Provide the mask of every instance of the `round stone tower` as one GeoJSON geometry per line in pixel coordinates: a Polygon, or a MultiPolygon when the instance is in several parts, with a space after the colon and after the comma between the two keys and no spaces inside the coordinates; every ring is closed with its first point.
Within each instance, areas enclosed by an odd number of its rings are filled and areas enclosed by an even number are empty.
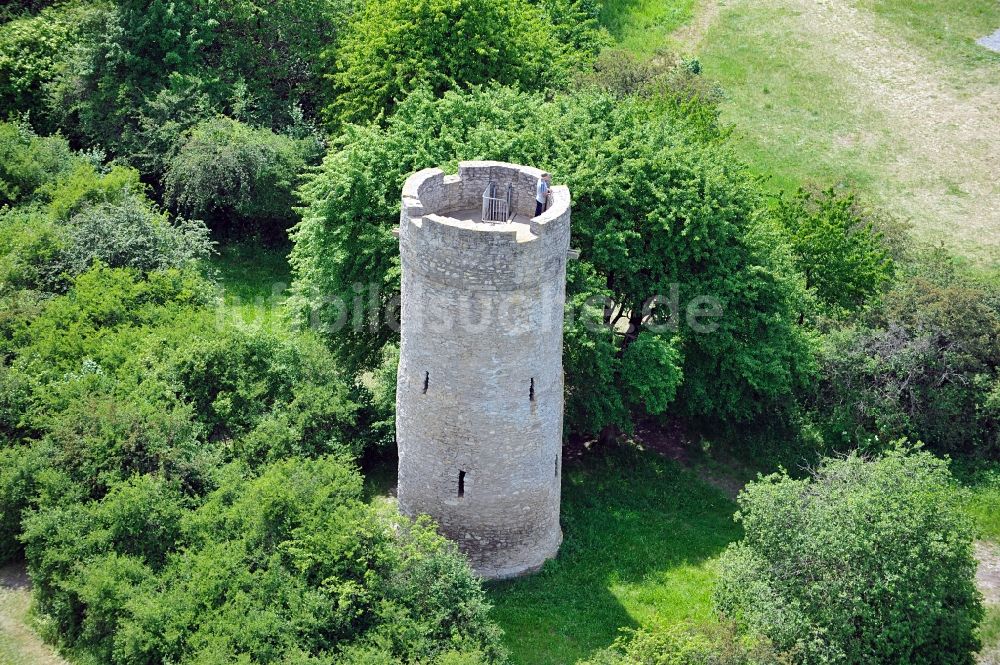
{"type": "Polygon", "coordinates": [[[443,533],[458,543],[479,575],[494,580],[534,571],[557,552],[561,539],[559,520],[563,410],[562,328],[564,313],[566,264],[570,237],[570,193],[565,186],[553,186],[547,211],[534,218],[538,169],[499,162],[461,162],[458,175],[445,176],[440,169],[427,169],[411,175],[403,187],[399,238],[402,270],[400,354],[397,383],[398,499],[401,510],[409,516],[428,514],[438,522],[443,533]]]}

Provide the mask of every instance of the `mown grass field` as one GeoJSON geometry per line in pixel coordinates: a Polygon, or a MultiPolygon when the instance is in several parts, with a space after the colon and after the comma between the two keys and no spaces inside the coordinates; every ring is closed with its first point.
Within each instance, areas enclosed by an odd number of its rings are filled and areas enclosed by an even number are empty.
{"type": "Polygon", "coordinates": [[[653,453],[624,450],[608,454],[598,454],[564,466],[562,517],[564,540],[558,557],[533,577],[490,585],[489,592],[496,620],[503,626],[514,663],[552,664],[573,662],[611,644],[623,628],[711,619],[711,590],[715,575],[714,562],[726,545],[740,537],[740,528],[732,519],[736,505],[720,491],[699,479],[695,474],[653,453]]]}
{"type": "Polygon", "coordinates": [[[916,238],[950,245],[980,267],[1000,266],[1000,166],[995,156],[1000,148],[1000,57],[975,44],[974,39],[1000,28],[1000,4],[992,0],[931,0],[925,3],[900,0],[832,0],[820,4],[807,0],[710,0],[715,16],[697,45],[690,45],[703,64],[705,75],[720,82],[726,93],[722,118],[735,126],[738,145],[743,157],[777,189],[793,189],[803,185],[848,185],[858,189],[870,200],[911,221],[916,238]]]}
{"type": "Polygon", "coordinates": [[[679,28],[690,21],[693,17],[697,7],[697,0],[605,0],[601,10],[600,21],[609,31],[615,39],[619,46],[642,56],[651,56],[670,43],[671,35],[679,28]]]}
{"type": "Polygon", "coordinates": [[[248,240],[220,244],[211,261],[211,266],[223,288],[224,315],[246,324],[268,326],[281,323],[281,305],[292,278],[287,260],[291,245],[264,245],[248,240]]]}

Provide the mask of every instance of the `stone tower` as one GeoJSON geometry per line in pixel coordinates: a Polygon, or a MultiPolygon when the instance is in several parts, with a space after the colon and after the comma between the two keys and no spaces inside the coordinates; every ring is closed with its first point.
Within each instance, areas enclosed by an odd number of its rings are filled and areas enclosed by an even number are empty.
{"type": "Polygon", "coordinates": [[[397,384],[398,497],[401,510],[408,515],[429,514],[469,558],[476,573],[492,580],[534,571],[557,552],[562,537],[559,523],[563,410],[562,328],[564,313],[566,264],[570,237],[570,193],[565,186],[552,186],[548,210],[533,218],[539,169],[498,162],[461,162],[458,175],[445,176],[440,169],[427,169],[411,175],[403,187],[399,238],[402,272],[400,353],[397,384]]]}

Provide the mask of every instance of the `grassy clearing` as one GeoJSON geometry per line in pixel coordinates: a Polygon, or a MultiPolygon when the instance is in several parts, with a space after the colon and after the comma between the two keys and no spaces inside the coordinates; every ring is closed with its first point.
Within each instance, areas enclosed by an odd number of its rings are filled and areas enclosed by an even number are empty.
{"type": "Polygon", "coordinates": [[[988,665],[994,663],[1000,663],[1000,606],[995,605],[987,607],[986,617],[980,626],[980,638],[983,644],[983,648],[980,654],[980,662],[984,665],[988,665]]]}
{"type": "Polygon", "coordinates": [[[995,222],[1000,203],[996,152],[1000,147],[1000,80],[995,75],[998,59],[970,41],[969,35],[989,32],[1000,25],[1000,6],[993,0],[930,0],[921,3],[899,0],[835,0],[818,4],[805,0],[732,0],[722,5],[700,43],[698,54],[706,76],[721,83],[726,93],[722,119],[734,125],[740,154],[777,190],[792,190],[804,184],[843,184],[857,188],[872,201],[913,222],[915,236],[931,242],[944,241],[982,267],[1000,262],[1000,229],[995,222]]]}
{"type": "Polygon", "coordinates": [[[621,47],[642,56],[652,56],[657,50],[669,45],[672,33],[692,19],[697,4],[696,0],[605,0],[601,8],[600,21],[609,31],[621,47]]]}
{"type": "Polygon", "coordinates": [[[280,324],[280,305],[292,278],[287,260],[290,245],[268,246],[252,241],[241,241],[220,245],[211,263],[224,290],[224,301],[227,315],[248,324],[271,326],[280,324]]]}
{"type": "Polygon", "coordinates": [[[1000,64],[1000,54],[988,50],[976,44],[975,40],[991,33],[1000,27],[1000,3],[990,0],[919,0],[856,0],[858,6],[874,14],[887,22],[893,31],[913,45],[949,66],[966,71],[969,67],[982,68],[1000,64]]]}
{"type": "Polygon", "coordinates": [[[562,520],[564,539],[558,558],[533,577],[490,585],[489,592],[495,607],[493,615],[504,628],[513,663],[538,664],[570,663],[610,644],[623,628],[711,619],[711,589],[715,576],[714,561],[727,544],[740,537],[740,528],[731,520],[736,504],[692,473],[653,453],[624,450],[605,456],[593,455],[581,463],[566,463],[563,484],[562,520]]]}
{"type": "Polygon", "coordinates": [[[967,492],[965,500],[965,511],[974,520],[980,538],[1000,543],[1000,463],[988,463],[979,465],[963,464],[955,464],[953,468],[956,476],[967,492]]]}
{"type": "Polygon", "coordinates": [[[762,7],[743,4],[723,12],[717,24],[708,32],[708,41],[701,56],[706,75],[721,82],[726,92],[725,120],[735,125],[738,144],[744,157],[761,173],[770,177],[769,182],[776,189],[794,189],[808,181],[828,182],[851,181],[864,188],[873,188],[884,173],[884,161],[890,137],[864,132],[860,128],[885,126],[886,120],[874,111],[829,102],[851,95],[839,71],[812,57],[813,45],[806,37],[781,28],[797,18],[797,11],[781,6],[762,7]]]}
{"type": "Polygon", "coordinates": [[[45,644],[29,625],[30,592],[22,564],[8,564],[0,568],[0,662],[4,665],[67,665],[65,661],[51,648],[45,644]]]}

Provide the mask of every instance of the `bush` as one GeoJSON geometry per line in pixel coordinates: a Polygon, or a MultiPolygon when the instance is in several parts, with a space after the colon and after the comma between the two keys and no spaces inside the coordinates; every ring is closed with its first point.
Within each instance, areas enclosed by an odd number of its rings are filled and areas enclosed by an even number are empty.
{"type": "Polygon", "coordinates": [[[132,195],[116,204],[104,204],[87,208],[69,220],[67,232],[67,246],[64,252],[64,266],[70,275],[79,275],[98,261],[112,268],[131,268],[143,273],[172,268],[183,268],[208,258],[211,245],[206,227],[199,221],[191,221],[181,218],[172,224],[165,213],[158,212],[143,198],[132,195]]]}
{"type": "Polygon", "coordinates": [[[408,93],[426,85],[437,97],[448,90],[493,82],[530,89],[543,89],[554,82],[561,73],[549,65],[558,49],[548,24],[534,6],[522,0],[373,0],[358,13],[337,55],[337,72],[333,77],[339,93],[327,111],[328,117],[336,123],[369,121],[384,113],[389,114],[408,93]]]}
{"type": "Polygon", "coordinates": [[[895,266],[891,256],[892,240],[885,237],[885,231],[876,225],[882,219],[863,210],[854,195],[842,194],[831,189],[818,193],[801,190],[792,197],[779,199],[775,214],[783,227],[788,232],[797,267],[806,277],[807,286],[815,291],[820,303],[834,314],[856,312],[881,293],[894,277],[895,266]]]}
{"type": "Polygon", "coordinates": [[[83,3],[43,9],[38,15],[21,17],[0,26],[0,119],[7,119],[15,115],[26,115],[38,126],[48,130],[54,129],[47,97],[48,87],[65,64],[68,53],[80,35],[80,27],[94,11],[83,3]]]}
{"type": "Polygon", "coordinates": [[[593,87],[618,98],[633,97],[643,100],[658,113],[668,115],[697,129],[705,140],[714,141],[728,135],[730,130],[720,123],[720,103],[724,94],[718,84],[703,78],[698,60],[686,60],[665,52],[652,59],[640,58],[624,50],[609,48],[601,52],[590,69],[585,70],[577,76],[578,83],[587,87],[593,87]]]}
{"type": "Polygon", "coordinates": [[[441,657],[494,664],[503,660],[498,630],[488,618],[483,591],[464,558],[426,522],[415,523],[361,501],[362,480],[356,471],[333,457],[309,461],[289,460],[264,468],[259,477],[247,477],[239,465],[225,468],[221,485],[196,510],[185,509],[179,495],[162,481],[145,475],[117,486],[100,502],[43,510],[26,520],[25,542],[40,609],[52,616],[69,646],[112,664],[173,662],[183,664],[245,660],[249,662],[347,662],[378,654],[383,659],[373,662],[426,663],[441,657]]]}
{"type": "Polygon", "coordinates": [[[156,568],[162,567],[179,534],[182,505],[180,494],[168,483],[151,476],[140,476],[118,485],[101,501],[48,507],[29,516],[25,521],[24,541],[38,607],[54,621],[66,643],[88,643],[96,648],[102,662],[109,662],[110,651],[101,644],[114,630],[121,603],[127,593],[128,582],[151,577],[156,568]]]}
{"type": "Polygon", "coordinates": [[[300,316],[320,325],[343,367],[357,374],[379,364],[383,346],[396,340],[389,325],[372,330],[331,329],[339,314],[330,297],[352,301],[354,284],[377,284],[380,316],[389,310],[399,287],[398,242],[390,231],[398,223],[400,187],[408,173],[436,164],[453,170],[456,159],[502,159],[544,167],[569,185],[575,197],[573,243],[582,250],[581,260],[570,267],[569,296],[577,305],[607,296],[615,303],[599,320],[608,329],[604,335],[575,322],[566,337],[569,429],[590,435],[605,425],[630,426],[626,400],[639,416],[666,411],[676,390],[680,414],[733,423],[778,410],[814,371],[813,340],[795,323],[807,297],[778,231],[760,220],[764,203],[754,183],[725,145],[705,144],[699,131],[668,115],[656,115],[641,101],[617,102],[606,95],[580,95],[547,101],[538,96],[499,88],[447,94],[439,101],[426,89],[410,95],[383,127],[352,127],[302,189],[304,218],[293,231],[294,304],[300,316]],[[698,296],[713,296],[724,310],[714,333],[704,335],[683,324],[688,303],[698,296]],[[633,376],[651,383],[635,384],[622,375],[622,362],[644,362],[654,356],[663,372],[633,376]],[[669,303],[647,310],[651,297],[669,297],[677,289],[681,310],[671,317],[669,303]],[[648,335],[656,337],[625,358],[627,347],[648,335]]]}
{"type": "Polygon", "coordinates": [[[76,162],[67,142],[59,136],[39,137],[25,124],[0,122],[0,207],[7,205],[16,205],[31,199],[42,185],[51,182],[74,167],[76,162]]]}
{"type": "Polygon", "coordinates": [[[281,131],[301,124],[302,115],[311,122],[328,96],[324,82],[328,62],[321,53],[337,44],[343,24],[356,3],[352,0],[293,0],[263,4],[246,0],[176,1],[116,0],[96,5],[92,20],[82,30],[78,47],[71,51],[69,62],[51,86],[53,111],[59,113],[62,127],[83,143],[101,146],[159,179],[188,129],[221,113],[257,126],[281,131]]]}
{"type": "Polygon", "coordinates": [[[349,399],[347,385],[328,351],[310,335],[283,336],[274,332],[234,328],[208,330],[208,335],[195,337],[181,347],[166,364],[164,371],[182,399],[191,405],[211,440],[233,440],[234,452],[245,461],[253,465],[294,456],[316,456],[333,452],[361,453],[368,441],[364,433],[353,428],[355,406],[349,399]]]}
{"type": "Polygon", "coordinates": [[[165,178],[166,198],[172,207],[185,215],[207,219],[214,230],[228,234],[238,234],[250,231],[263,231],[279,237],[295,220],[293,189],[308,160],[315,156],[316,144],[308,139],[298,140],[275,134],[269,130],[253,128],[223,116],[200,122],[188,134],[175,157],[169,163],[165,178]]]}
{"type": "Polygon", "coordinates": [[[84,272],[97,262],[113,268],[128,267],[145,274],[152,271],[195,266],[209,255],[211,246],[205,226],[201,222],[178,219],[173,222],[149,200],[135,170],[117,164],[102,172],[81,158],[73,155],[73,166],[55,179],[41,185],[34,192],[35,203],[0,212],[0,271],[6,287],[63,292],[72,278],[84,272]]]}
{"type": "Polygon", "coordinates": [[[766,639],[739,636],[731,624],[723,624],[694,627],[683,624],[665,629],[658,628],[632,631],[628,637],[619,637],[611,648],[600,651],[594,656],[578,665],[777,665],[791,662],[788,655],[775,652],[766,639]]]}
{"type": "Polygon", "coordinates": [[[883,302],[855,324],[826,335],[823,355],[824,377],[814,405],[828,424],[828,442],[877,446],[879,442],[902,436],[922,440],[939,452],[995,458],[1000,452],[1000,301],[1000,292],[995,287],[960,277],[946,254],[935,252],[921,256],[921,263],[884,296],[883,302]]]}
{"type": "Polygon", "coordinates": [[[946,463],[923,451],[896,448],[879,458],[867,459],[855,453],[845,458],[825,460],[807,479],[795,480],[780,472],[749,484],[739,496],[740,510],[736,517],[743,523],[746,536],[723,555],[715,598],[719,611],[743,630],[770,638],[779,649],[794,652],[796,662],[895,663],[972,663],[979,645],[974,631],[984,612],[975,583],[976,562],[972,553],[972,527],[962,512],[946,463]]]}

